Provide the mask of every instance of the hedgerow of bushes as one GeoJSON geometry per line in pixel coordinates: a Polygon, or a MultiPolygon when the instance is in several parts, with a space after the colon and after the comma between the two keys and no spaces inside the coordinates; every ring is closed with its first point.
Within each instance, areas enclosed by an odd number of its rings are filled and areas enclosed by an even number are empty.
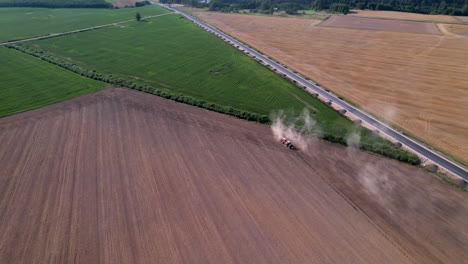
{"type": "MultiPolygon", "coordinates": [[[[168,92],[146,85],[141,85],[134,82],[110,75],[99,73],[94,70],[88,70],[72,63],[63,61],[57,58],[31,48],[18,45],[9,45],[8,48],[15,49],[76,73],[89,78],[118,86],[125,87],[152,94],[168,99],[217,112],[234,116],[238,118],[265,124],[270,124],[271,120],[268,116],[241,110],[228,106],[224,106],[217,104],[208,102],[190,97],[185,95],[168,92]]],[[[375,153],[404,162],[414,165],[421,163],[419,157],[414,154],[402,149],[398,149],[392,146],[375,142],[371,143],[361,142],[359,148],[363,150],[375,153]]],[[[345,138],[332,133],[323,134],[321,139],[347,146],[345,138]]],[[[342,132],[337,134],[343,134],[343,130],[342,132]]]]}
{"type": "Polygon", "coordinates": [[[151,5],[151,2],[147,0],[143,0],[145,1],[141,1],[135,2],[135,7],[140,7],[148,5],[151,5]]]}
{"type": "MultiPolygon", "coordinates": [[[[360,142],[359,149],[374,153],[379,154],[383,156],[401,161],[413,165],[420,165],[420,158],[416,155],[410,152],[403,149],[399,149],[392,146],[380,143],[374,143],[360,142]]],[[[348,146],[347,142],[343,137],[337,136],[330,134],[326,134],[321,137],[325,140],[343,145],[348,146]]]]}

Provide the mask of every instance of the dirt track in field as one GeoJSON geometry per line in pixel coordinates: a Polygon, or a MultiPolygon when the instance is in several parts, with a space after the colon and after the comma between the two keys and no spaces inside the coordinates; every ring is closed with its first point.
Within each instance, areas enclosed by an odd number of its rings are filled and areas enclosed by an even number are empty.
{"type": "Polygon", "coordinates": [[[319,24],[319,26],[326,27],[346,28],[355,29],[377,30],[382,31],[392,31],[410,33],[417,33],[436,34],[440,33],[437,28],[433,23],[408,21],[390,20],[374,18],[367,18],[351,16],[330,16],[328,19],[319,24]]]}
{"type": "Polygon", "coordinates": [[[400,127],[428,143],[468,163],[468,105],[466,101],[468,94],[468,37],[450,34],[433,35],[429,34],[415,34],[385,31],[330,28],[314,26],[314,21],[307,23],[285,18],[264,17],[204,12],[199,12],[198,16],[208,22],[250,44],[265,53],[320,83],[372,113],[400,127]]]}
{"type": "Polygon", "coordinates": [[[371,17],[380,18],[400,19],[407,20],[424,21],[447,22],[451,22],[455,23],[458,22],[463,22],[464,17],[451,16],[445,15],[432,15],[412,13],[403,12],[389,11],[384,11],[362,10],[352,10],[351,16],[371,17]]]}
{"type": "Polygon", "coordinates": [[[443,263],[462,263],[468,258],[468,196],[419,169],[390,160],[320,141],[310,140],[309,153],[291,152],[272,138],[269,128],[130,90],[111,89],[28,112],[0,119],[0,263],[443,263]]]}

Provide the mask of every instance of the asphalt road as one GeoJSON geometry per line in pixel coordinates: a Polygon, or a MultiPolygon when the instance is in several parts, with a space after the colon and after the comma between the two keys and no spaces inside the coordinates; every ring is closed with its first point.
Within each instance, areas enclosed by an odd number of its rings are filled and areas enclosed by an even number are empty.
{"type": "Polygon", "coordinates": [[[316,93],[326,98],[363,121],[368,123],[383,133],[406,146],[414,152],[427,158],[439,166],[444,168],[450,172],[463,178],[468,182],[468,169],[459,164],[452,161],[440,154],[426,147],[422,144],[413,140],[387,125],[365,112],[355,107],[320,87],[281,64],[269,58],[261,53],[212,26],[201,20],[176,9],[160,4],[163,7],[167,8],[176,13],[181,15],[221,38],[225,41],[249,54],[254,56],[265,64],[270,66],[280,73],[295,81],[307,89],[310,93],[316,93]]]}

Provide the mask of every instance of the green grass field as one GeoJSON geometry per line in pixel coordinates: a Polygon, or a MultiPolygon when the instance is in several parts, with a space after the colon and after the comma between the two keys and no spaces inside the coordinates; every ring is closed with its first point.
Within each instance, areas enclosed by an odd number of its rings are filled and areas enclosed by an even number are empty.
{"type": "Polygon", "coordinates": [[[0,116],[10,115],[14,113],[36,108],[49,104],[61,101],[104,88],[109,85],[99,82],[77,75],[59,67],[40,60],[36,58],[17,51],[1,47],[0,50],[0,57],[2,61],[0,64],[0,85],[0,116]]]}
{"type": "Polygon", "coordinates": [[[163,89],[179,92],[200,99],[262,114],[269,114],[271,110],[284,109],[291,109],[298,112],[308,105],[318,110],[321,121],[341,126],[352,123],[293,85],[215,37],[176,15],[170,15],[143,22],[133,22],[129,24],[40,41],[24,44],[35,49],[39,49],[55,56],[60,57],[83,67],[163,89]]]}
{"type": "Polygon", "coordinates": [[[147,6],[136,8],[108,9],[58,9],[36,8],[0,8],[0,42],[17,39],[21,39],[53,33],[57,33],[62,32],[116,22],[134,19],[136,12],[140,12],[142,16],[148,16],[166,13],[169,11],[156,6],[147,6]]]}

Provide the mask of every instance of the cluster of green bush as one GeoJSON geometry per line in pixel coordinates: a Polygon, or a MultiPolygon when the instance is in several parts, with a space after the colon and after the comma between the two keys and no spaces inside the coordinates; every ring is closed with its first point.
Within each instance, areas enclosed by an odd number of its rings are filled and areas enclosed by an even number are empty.
{"type": "Polygon", "coordinates": [[[134,82],[110,75],[98,73],[94,70],[88,70],[72,63],[63,61],[50,55],[46,54],[41,51],[37,51],[33,49],[18,45],[10,45],[9,48],[15,49],[36,57],[53,64],[89,78],[122,87],[125,87],[152,94],[168,99],[217,112],[227,114],[242,119],[267,124],[271,123],[268,116],[241,110],[228,106],[224,106],[208,102],[183,95],[160,90],[147,85],[140,85],[134,82]]]}
{"type": "MultiPolygon", "coordinates": [[[[360,142],[358,147],[363,150],[381,155],[390,158],[398,160],[413,165],[419,165],[421,162],[420,158],[416,155],[410,152],[403,149],[398,149],[393,146],[385,144],[375,142],[371,143],[364,142],[360,142]]],[[[349,146],[345,138],[331,134],[326,134],[321,137],[325,140],[347,146],[349,146]]]]}
{"type": "Polygon", "coordinates": [[[146,0],[145,1],[141,1],[135,2],[135,7],[140,7],[148,5],[151,5],[151,2],[146,0]]]}
{"type": "Polygon", "coordinates": [[[361,143],[360,148],[360,149],[378,154],[387,157],[408,163],[414,165],[419,165],[421,161],[420,162],[420,158],[416,155],[412,153],[402,149],[397,149],[388,145],[376,143],[371,144],[365,143],[361,143]]]}

